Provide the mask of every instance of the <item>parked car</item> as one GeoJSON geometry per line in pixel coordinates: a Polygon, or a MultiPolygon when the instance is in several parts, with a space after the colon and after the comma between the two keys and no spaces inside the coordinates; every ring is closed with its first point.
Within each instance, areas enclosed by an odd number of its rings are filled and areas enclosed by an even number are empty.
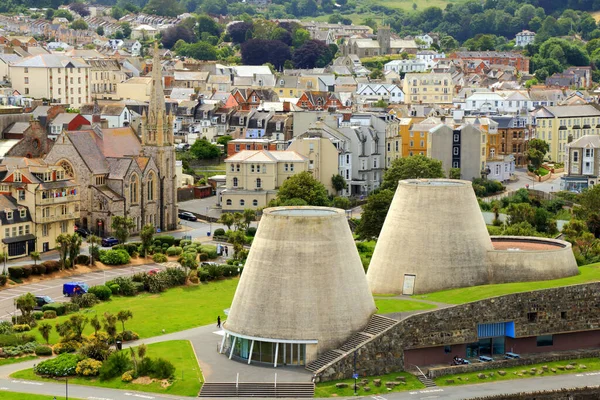
{"type": "Polygon", "coordinates": [[[75,230],[75,234],[76,233],[83,238],[87,238],[90,234],[90,232],[85,229],[81,228],[76,228],[75,230]]]}
{"type": "Polygon", "coordinates": [[[119,240],[113,237],[102,238],[101,245],[104,247],[112,247],[118,244],[119,244],[119,240]]]}
{"type": "Polygon", "coordinates": [[[154,268],[156,269],[152,269],[147,272],[148,275],[154,275],[158,274],[161,270],[158,268],[154,268]]]}
{"type": "Polygon", "coordinates": [[[68,282],[63,285],[63,295],[70,297],[84,294],[88,292],[89,288],[89,287],[86,283],[82,282],[68,282]]]}
{"type": "Polygon", "coordinates": [[[177,145],[176,146],[176,151],[186,151],[190,149],[190,144],[186,143],[181,143],[177,145]]]}
{"type": "Polygon", "coordinates": [[[180,212],[179,214],[179,218],[182,219],[190,221],[197,221],[197,217],[193,214],[189,212],[180,212]]]}
{"type": "Polygon", "coordinates": [[[53,299],[48,296],[35,296],[36,300],[36,305],[34,306],[34,310],[41,310],[43,306],[47,304],[54,303],[53,299]]]}

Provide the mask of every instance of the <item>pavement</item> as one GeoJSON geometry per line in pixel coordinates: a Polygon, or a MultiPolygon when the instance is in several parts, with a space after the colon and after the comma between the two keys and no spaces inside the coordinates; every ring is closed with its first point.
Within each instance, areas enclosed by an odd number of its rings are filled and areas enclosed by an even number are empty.
{"type": "Polygon", "coordinates": [[[553,174],[551,178],[544,182],[535,182],[533,177],[529,176],[526,169],[517,169],[514,175],[517,179],[517,180],[506,183],[507,191],[515,191],[522,188],[526,188],[526,185],[529,185],[529,188],[532,189],[543,191],[548,193],[560,191],[560,179],[565,173],[553,174]]]}

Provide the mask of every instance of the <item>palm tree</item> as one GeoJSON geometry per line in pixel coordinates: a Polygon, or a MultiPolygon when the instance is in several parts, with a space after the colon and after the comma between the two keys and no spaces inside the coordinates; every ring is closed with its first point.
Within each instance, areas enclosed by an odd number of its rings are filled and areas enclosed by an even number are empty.
{"type": "Polygon", "coordinates": [[[225,213],[223,214],[222,214],[218,221],[220,223],[224,225],[226,225],[228,230],[231,230],[231,227],[234,223],[235,222],[232,214],[230,213],[225,213]]]}
{"type": "Polygon", "coordinates": [[[131,311],[129,310],[122,310],[117,313],[117,319],[122,322],[123,333],[125,330],[125,328],[124,323],[129,319],[133,317],[133,315],[131,311]]]}
{"type": "Polygon", "coordinates": [[[245,229],[247,230],[250,226],[251,222],[255,221],[256,217],[256,211],[251,209],[244,209],[242,216],[244,221],[245,229]]]}
{"type": "Polygon", "coordinates": [[[75,233],[74,234],[70,235],[69,252],[69,256],[71,267],[75,268],[75,259],[80,252],[80,250],[82,242],[82,238],[79,234],[75,233]]]}
{"type": "Polygon", "coordinates": [[[101,238],[95,235],[91,235],[89,236],[88,236],[87,240],[91,248],[90,250],[90,254],[91,258],[90,259],[91,265],[94,265],[95,262],[94,257],[94,245],[99,245],[101,241],[101,238]]]}
{"type": "Polygon", "coordinates": [[[40,253],[36,251],[34,251],[30,253],[31,260],[32,259],[34,261],[34,265],[37,265],[37,261],[41,260],[40,253]]]}
{"type": "Polygon", "coordinates": [[[58,242],[59,248],[59,252],[61,265],[61,269],[64,269],[67,256],[69,252],[69,245],[71,241],[70,236],[71,235],[65,234],[60,234],[56,239],[57,244],[58,242]]]}
{"type": "Polygon", "coordinates": [[[49,344],[49,336],[52,329],[52,327],[50,324],[46,323],[41,323],[38,328],[38,329],[45,341],[49,344]]]}
{"type": "Polygon", "coordinates": [[[234,212],[233,215],[234,224],[236,228],[236,230],[243,229],[245,223],[244,220],[243,214],[239,212],[234,212]]]}

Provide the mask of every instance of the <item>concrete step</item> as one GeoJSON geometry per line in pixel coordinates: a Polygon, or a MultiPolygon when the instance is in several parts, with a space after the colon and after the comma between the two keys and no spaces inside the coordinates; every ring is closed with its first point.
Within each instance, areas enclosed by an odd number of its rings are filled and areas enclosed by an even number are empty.
{"type": "Polygon", "coordinates": [[[376,314],[371,317],[367,327],[362,331],[371,335],[376,335],[384,331],[399,322],[398,321],[381,315],[376,314]]]}
{"type": "Polygon", "coordinates": [[[339,350],[330,350],[322,355],[316,360],[306,365],[306,369],[312,372],[315,372],[324,366],[332,362],[338,358],[344,355],[345,353],[339,350]]]}
{"type": "Polygon", "coordinates": [[[437,386],[434,381],[423,375],[419,374],[418,376],[417,374],[417,379],[422,383],[428,388],[437,386]]]}
{"type": "Polygon", "coordinates": [[[343,352],[348,352],[353,350],[361,345],[370,339],[373,336],[362,332],[358,332],[353,335],[348,341],[343,344],[340,348],[343,352]]]}
{"type": "Polygon", "coordinates": [[[249,398],[253,397],[274,398],[310,398],[314,397],[314,384],[310,382],[286,383],[250,383],[239,383],[236,387],[236,382],[222,382],[220,383],[205,383],[202,388],[199,397],[236,397],[249,398]]]}

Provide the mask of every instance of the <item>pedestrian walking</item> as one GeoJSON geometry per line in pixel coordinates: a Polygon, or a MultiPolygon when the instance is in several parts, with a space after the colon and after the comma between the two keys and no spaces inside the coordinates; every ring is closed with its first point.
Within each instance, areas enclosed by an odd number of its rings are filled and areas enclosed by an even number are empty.
{"type": "Polygon", "coordinates": [[[224,247],[225,255],[227,258],[228,256],[228,246],[226,246],[224,247]]]}
{"type": "Polygon", "coordinates": [[[217,328],[221,328],[221,321],[220,316],[218,316],[217,321],[217,328]]]}

